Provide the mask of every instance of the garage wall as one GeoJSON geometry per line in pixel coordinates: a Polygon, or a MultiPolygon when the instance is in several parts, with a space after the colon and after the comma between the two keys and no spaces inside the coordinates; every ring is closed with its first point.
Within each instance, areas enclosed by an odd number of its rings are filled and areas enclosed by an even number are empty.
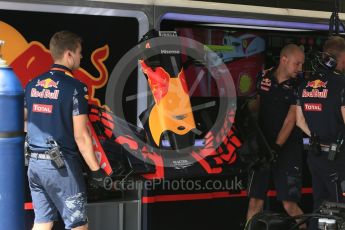
{"type": "MultiPolygon", "coordinates": [[[[214,2],[230,3],[243,4],[261,6],[277,7],[284,8],[292,8],[310,10],[333,11],[334,0],[280,0],[209,0],[206,1],[214,2]]],[[[340,10],[341,12],[345,12],[345,1],[340,0],[340,10]]],[[[207,0],[199,0],[200,1],[205,1],[207,0]]]]}

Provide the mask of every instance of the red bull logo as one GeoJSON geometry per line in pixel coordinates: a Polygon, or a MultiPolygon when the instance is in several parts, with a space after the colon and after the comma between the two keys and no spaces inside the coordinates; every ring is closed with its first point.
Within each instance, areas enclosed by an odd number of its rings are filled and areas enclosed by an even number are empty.
{"type": "MultiPolygon", "coordinates": [[[[0,39],[5,41],[5,45],[3,48],[3,57],[14,71],[20,80],[24,88],[28,82],[35,77],[50,70],[53,60],[48,49],[39,41],[34,41],[28,42],[19,31],[10,25],[0,20],[0,39]]],[[[84,69],[80,68],[73,72],[74,77],[78,79],[87,85],[89,102],[102,107],[100,100],[95,95],[96,90],[104,87],[108,80],[108,71],[103,62],[109,57],[109,48],[107,44],[102,47],[98,48],[93,51],[90,58],[94,69],[98,70],[98,75],[94,76],[84,69]]],[[[40,86],[45,89],[52,88],[56,89],[58,86],[58,82],[52,81],[47,81],[43,80],[43,82],[37,82],[36,86],[40,86]]],[[[42,96],[35,91],[34,95],[42,96]]]]}
{"type": "Polygon", "coordinates": [[[31,91],[30,96],[34,98],[44,98],[57,100],[59,95],[59,91],[61,90],[55,90],[52,92],[48,89],[44,89],[40,91],[35,88],[32,88],[31,91]]]}
{"type": "Polygon", "coordinates": [[[59,82],[59,81],[56,82],[50,78],[42,80],[38,80],[35,86],[39,86],[45,88],[45,89],[50,88],[56,88],[57,90],[59,82]]]}
{"type": "Polygon", "coordinates": [[[268,78],[263,78],[260,84],[260,88],[265,91],[269,91],[269,90],[271,86],[271,80],[268,78]]]}
{"type": "Polygon", "coordinates": [[[302,97],[313,98],[327,98],[328,92],[327,85],[328,81],[324,82],[318,79],[313,81],[308,81],[306,88],[312,88],[311,92],[306,89],[303,89],[302,96],[302,97]],[[323,90],[320,90],[321,89],[323,90]]]}
{"type": "Polygon", "coordinates": [[[308,80],[307,87],[310,87],[314,89],[322,88],[326,88],[327,86],[328,81],[327,83],[327,81],[325,82],[322,81],[318,79],[319,80],[309,81],[308,80]]]}

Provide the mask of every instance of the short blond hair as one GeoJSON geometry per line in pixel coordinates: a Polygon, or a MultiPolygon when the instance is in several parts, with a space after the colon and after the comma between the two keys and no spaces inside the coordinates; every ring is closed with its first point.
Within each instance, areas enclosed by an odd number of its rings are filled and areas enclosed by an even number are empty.
{"type": "Polygon", "coordinates": [[[69,31],[59,31],[54,34],[50,40],[49,47],[52,56],[54,61],[62,58],[65,51],[68,50],[75,52],[77,49],[79,45],[81,45],[82,41],[81,37],[76,34],[69,31]]]}
{"type": "Polygon", "coordinates": [[[332,36],[328,38],[325,43],[323,49],[324,52],[329,54],[337,58],[341,53],[345,52],[345,39],[339,36],[332,36]]]}

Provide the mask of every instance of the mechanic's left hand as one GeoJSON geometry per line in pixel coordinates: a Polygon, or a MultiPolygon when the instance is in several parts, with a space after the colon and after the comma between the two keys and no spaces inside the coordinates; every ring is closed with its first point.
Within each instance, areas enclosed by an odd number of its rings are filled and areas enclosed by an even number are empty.
{"type": "Polygon", "coordinates": [[[271,163],[272,162],[276,162],[278,158],[281,151],[281,148],[283,148],[279,145],[275,143],[275,145],[274,143],[271,147],[273,157],[272,155],[271,163]]]}
{"type": "Polygon", "coordinates": [[[103,170],[103,169],[99,168],[101,169],[99,169],[95,171],[91,171],[90,174],[89,182],[92,187],[97,188],[104,188],[106,189],[108,185],[109,181],[107,176],[103,170]]]}

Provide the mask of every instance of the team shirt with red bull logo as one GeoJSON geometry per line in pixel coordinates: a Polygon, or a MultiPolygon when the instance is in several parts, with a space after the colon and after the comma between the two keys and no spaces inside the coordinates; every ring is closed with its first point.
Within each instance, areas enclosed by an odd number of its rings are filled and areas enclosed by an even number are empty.
{"type": "MultiPolygon", "coordinates": [[[[293,79],[290,79],[280,83],[278,83],[274,74],[276,69],[272,68],[262,72],[258,74],[257,79],[257,93],[260,97],[260,107],[258,121],[264,135],[267,140],[271,145],[275,143],[277,137],[282,127],[291,105],[296,105],[297,80],[293,79]]],[[[288,141],[297,141],[301,138],[301,134],[296,127],[289,137],[288,141]]]]}
{"type": "Polygon", "coordinates": [[[343,127],[344,123],[341,112],[341,106],[345,105],[344,91],[345,89],[345,77],[339,73],[324,70],[324,71],[319,70],[322,72],[313,75],[311,79],[306,80],[302,83],[298,93],[298,103],[301,107],[307,124],[311,132],[315,132],[319,136],[322,143],[325,144],[329,144],[336,141],[338,133],[343,127]]]}
{"type": "Polygon", "coordinates": [[[60,65],[54,64],[48,72],[31,80],[27,85],[25,91],[25,103],[28,113],[28,139],[31,150],[35,152],[44,152],[52,146],[46,140],[53,139],[57,142],[64,153],[71,154],[76,154],[78,149],[77,145],[74,139],[73,126],[73,116],[88,113],[87,89],[86,85],[73,77],[71,70],[64,66],[60,65]]]}

